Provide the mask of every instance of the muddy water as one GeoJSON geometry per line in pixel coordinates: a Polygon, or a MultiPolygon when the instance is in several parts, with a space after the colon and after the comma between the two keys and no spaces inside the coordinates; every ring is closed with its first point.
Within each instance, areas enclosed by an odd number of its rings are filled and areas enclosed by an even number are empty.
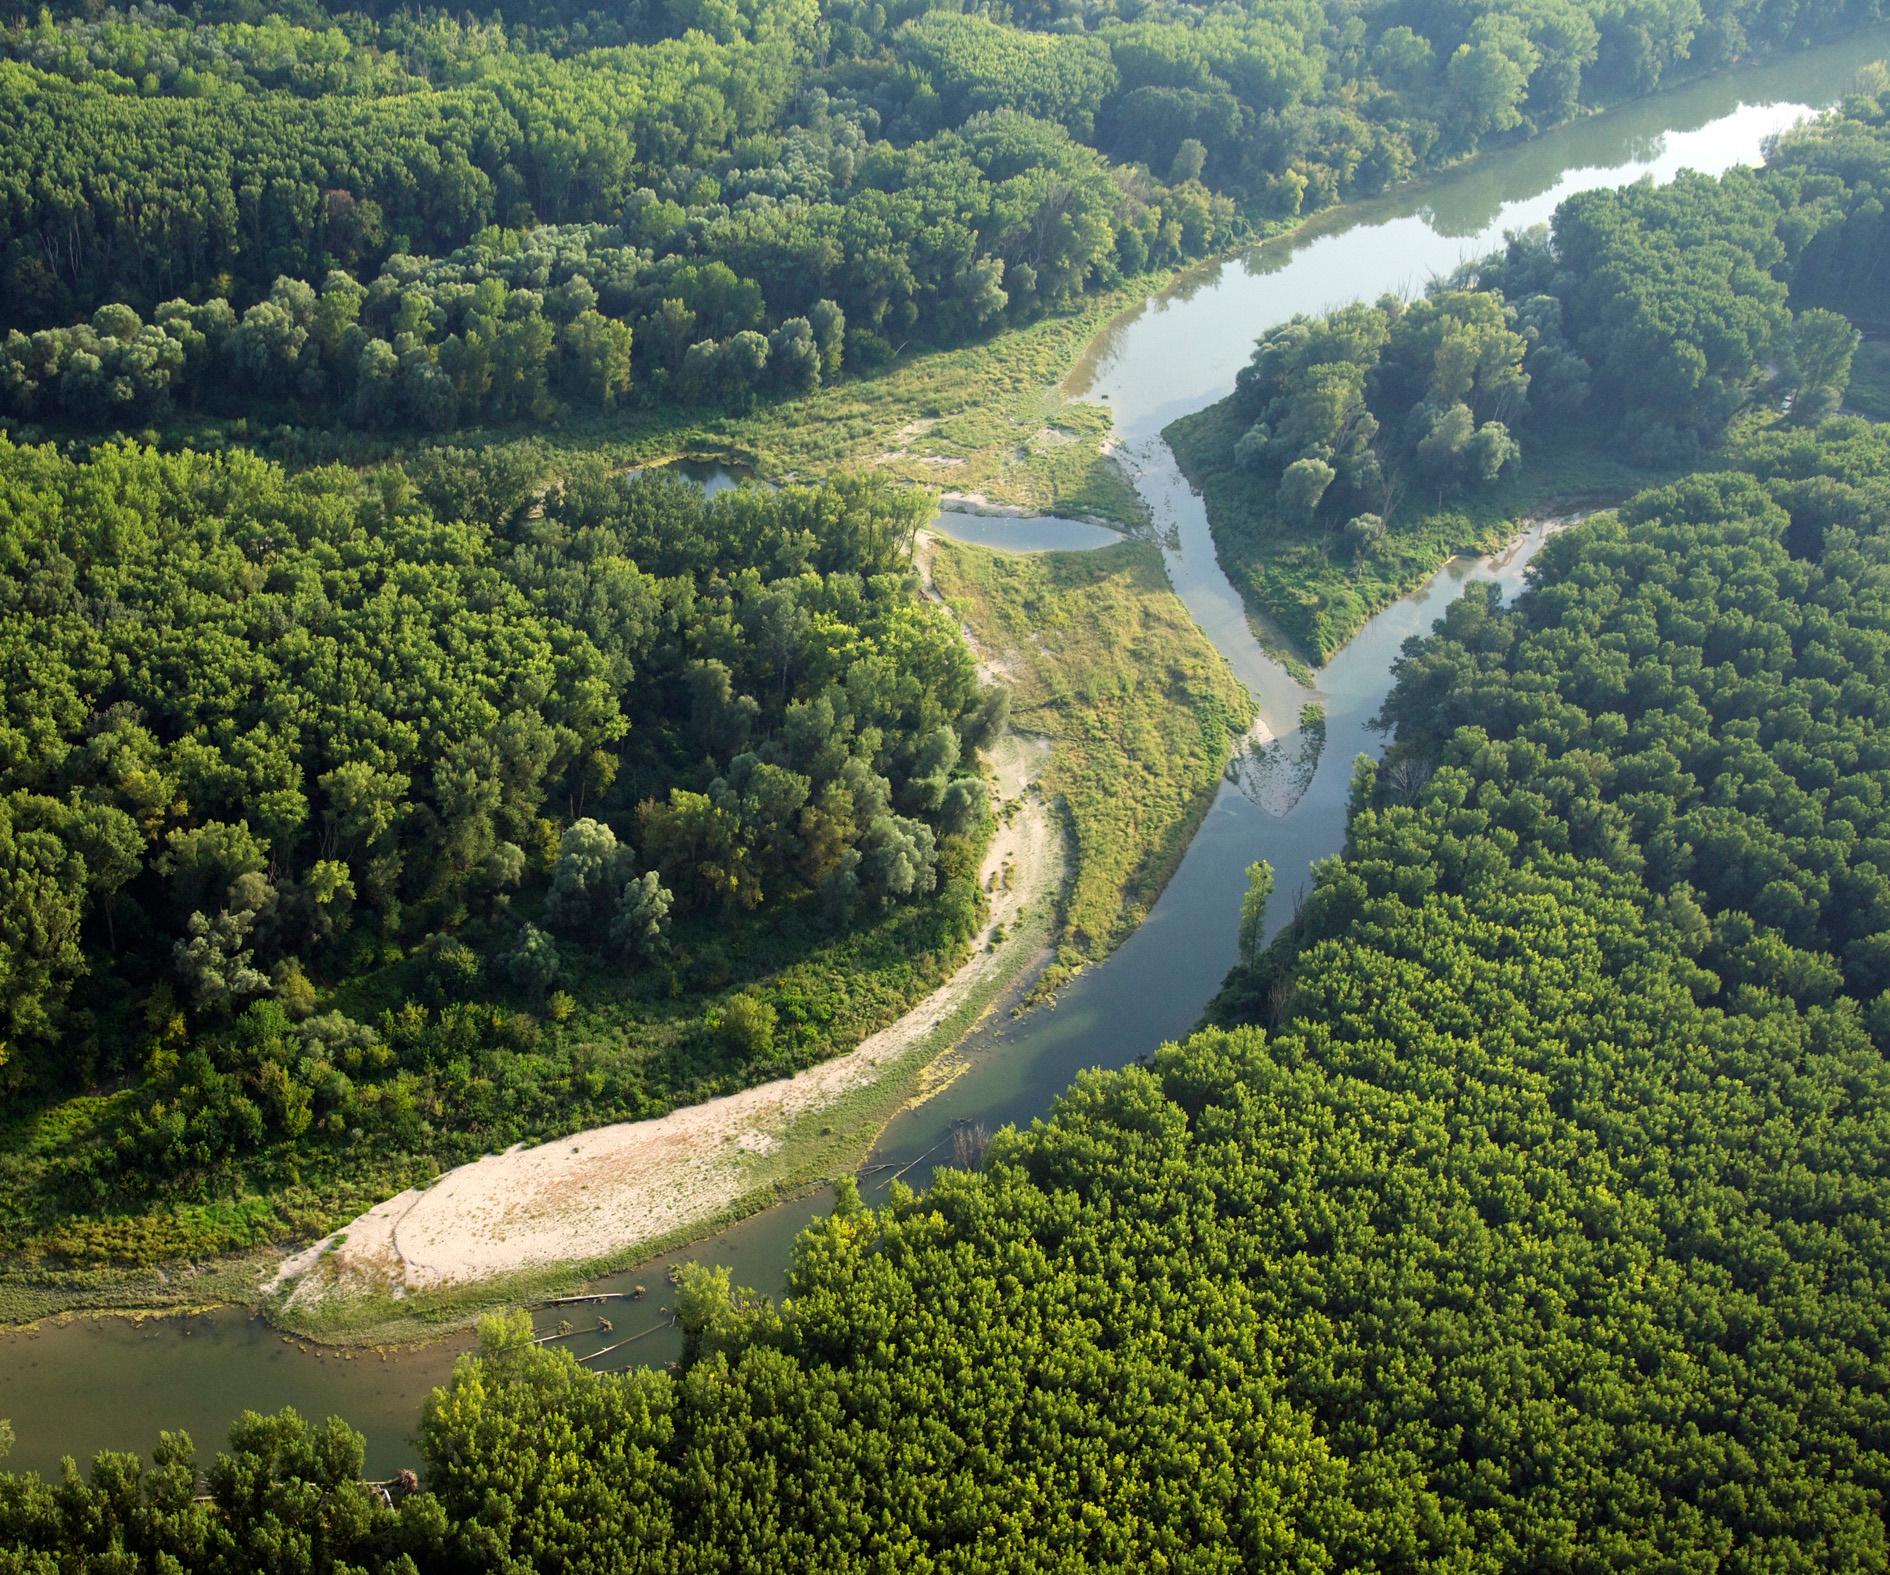
{"type": "MultiPolygon", "coordinates": [[[[1151,917],[1111,959],[1074,981],[1054,1007],[989,1024],[959,1051],[964,1071],[944,1092],[887,1129],[863,1186],[875,1198],[896,1169],[917,1185],[949,1154],[952,1123],[968,1119],[992,1128],[1041,1116],[1081,1067],[1123,1065],[1192,1027],[1231,963],[1244,866],[1264,856],[1279,874],[1273,922],[1284,918],[1313,861],[1340,847],[1351,759],[1381,746],[1371,727],[1403,640],[1424,630],[1469,582],[1490,579],[1513,592],[1542,536],[1534,532],[1498,560],[1452,562],[1427,587],[1376,617],[1306,690],[1264,653],[1213,554],[1203,512],[1158,438],[1168,421],[1223,396],[1258,333],[1294,314],[1423,284],[1501,241],[1503,231],[1541,221],[1573,190],[1758,161],[1766,138],[1844,92],[1860,63],[1890,54],[1890,29],[1725,76],[1557,132],[1418,188],[1320,217],[1297,235],[1192,274],[1110,326],[1071,382],[1072,393],[1109,401],[1126,460],[1163,534],[1169,572],[1186,605],[1258,697],[1279,750],[1222,790],[1151,917]],[[1326,709],[1323,748],[1295,736],[1301,706],[1314,698],[1326,709]]],[[[0,1411],[18,1430],[14,1467],[54,1469],[60,1456],[110,1447],[148,1449],[160,1428],[184,1427],[209,1447],[243,1407],[343,1414],[368,1435],[368,1469],[379,1474],[409,1463],[420,1397],[447,1374],[460,1340],[384,1358],[309,1354],[237,1309],[182,1320],[79,1322],[0,1342],[0,1411]]],[[[688,1250],[647,1264],[599,1288],[649,1287],[644,1303],[615,1305],[616,1337],[663,1323],[667,1267],[685,1258],[731,1265],[739,1284],[779,1289],[794,1234],[827,1203],[816,1197],[767,1211],[688,1250]]],[[[608,1360],[662,1361],[674,1355],[673,1335],[662,1329],[608,1360]]]]}

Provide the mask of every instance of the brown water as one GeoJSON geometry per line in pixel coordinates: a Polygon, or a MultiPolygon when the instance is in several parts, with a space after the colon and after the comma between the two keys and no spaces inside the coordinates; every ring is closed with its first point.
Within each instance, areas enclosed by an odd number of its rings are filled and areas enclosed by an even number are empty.
{"type": "MultiPolygon", "coordinates": [[[[1040,1117],[1083,1066],[1122,1066],[1190,1029],[1230,966],[1245,865],[1265,856],[1279,874],[1272,922],[1283,920],[1314,861],[1341,846],[1350,761],[1382,744],[1371,728],[1403,640],[1424,630],[1472,580],[1517,589],[1542,535],[1534,532],[1497,560],[1452,562],[1422,590],[1381,613],[1319,674],[1316,694],[1327,711],[1323,750],[1294,737],[1306,691],[1262,652],[1212,551],[1203,511],[1158,439],[1168,421],[1223,396],[1258,333],[1297,312],[1410,289],[1499,243],[1504,231],[1541,221],[1570,192],[1693,168],[1712,172],[1759,160],[1765,138],[1844,92],[1861,63],[1890,54],[1890,30],[1693,85],[1478,161],[1450,177],[1318,218],[1295,236],[1195,272],[1111,325],[1071,382],[1071,392],[1108,400],[1137,483],[1169,541],[1164,553],[1178,593],[1256,695],[1285,758],[1270,771],[1233,773],[1149,919],[1112,958],[1077,979],[1051,1008],[990,1023],[959,1050],[966,1069],[937,1097],[889,1126],[862,1186],[877,1198],[893,1166],[919,1185],[960,1118],[995,1127],[1040,1117]]],[[[306,1352],[239,1309],[187,1319],[81,1321],[0,1341],[0,1409],[19,1434],[12,1466],[53,1470],[61,1455],[152,1446],[159,1428],[187,1428],[204,1448],[216,1444],[239,1409],[293,1405],[308,1415],[342,1414],[367,1434],[369,1471],[382,1474],[414,1461],[411,1437],[423,1394],[446,1376],[463,1339],[383,1358],[306,1352]]],[[[739,1284],[780,1289],[794,1235],[827,1204],[816,1197],[770,1209],[708,1240],[603,1283],[600,1288],[650,1287],[645,1304],[614,1306],[615,1338],[663,1323],[667,1266],[687,1258],[730,1265],[739,1284]]],[[[664,1361],[675,1354],[674,1334],[663,1329],[609,1360],[664,1361]]],[[[571,1341],[580,1355],[605,1341],[571,1341]]]]}

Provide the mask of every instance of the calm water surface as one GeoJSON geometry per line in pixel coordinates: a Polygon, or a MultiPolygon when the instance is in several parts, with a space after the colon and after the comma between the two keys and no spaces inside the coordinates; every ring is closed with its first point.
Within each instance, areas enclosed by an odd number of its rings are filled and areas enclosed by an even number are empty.
{"type": "Polygon", "coordinates": [[[1001,551],[1031,553],[1050,551],[1089,551],[1124,541],[1123,533],[1104,526],[1048,515],[1021,516],[987,515],[946,507],[935,516],[930,528],[957,541],[1001,551]]]}
{"type": "MultiPolygon", "coordinates": [[[[1108,401],[1132,472],[1157,521],[1171,578],[1190,610],[1256,695],[1275,742],[1271,756],[1233,771],[1150,918],[1110,960],[1079,977],[1051,1008],[990,1023],[961,1047],[965,1070],[942,1094],[888,1128],[862,1186],[876,1198],[895,1167],[920,1185],[959,1119],[997,1126],[1039,1118],[1080,1068],[1123,1065],[1191,1029],[1232,962],[1245,865],[1264,856],[1279,874],[1271,923],[1283,921],[1313,862],[1340,847],[1351,759],[1382,746],[1371,726],[1403,640],[1424,631],[1469,582],[1491,580],[1513,593],[1543,535],[1538,529],[1497,560],[1452,562],[1427,587],[1378,616],[1305,690],[1264,653],[1213,554],[1203,510],[1158,437],[1165,424],[1224,395],[1258,334],[1295,313],[1410,291],[1499,244],[1505,231],[1543,221],[1574,190],[1758,162],[1767,138],[1843,94],[1860,64],[1890,54],[1890,30],[1879,30],[1749,71],[1726,75],[1555,133],[1411,190],[1323,216],[1292,237],[1194,272],[1109,326],[1071,380],[1071,393],[1108,401]],[[1313,698],[1326,708],[1326,740],[1317,752],[1295,734],[1301,705],[1313,698]]],[[[207,1450],[243,1407],[343,1414],[367,1435],[369,1471],[384,1474],[414,1461],[411,1437],[423,1395],[447,1375],[462,1339],[390,1356],[315,1354],[236,1309],[190,1318],[80,1321],[0,1341],[0,1409],[19,1434],[11,1466],[55,1470],[60,1457],[105,1448],[149,1449],[160,1428],[186,1428],[207,1450]]],[[[570,1342],[581,1353],[663,1320],[667,1267],[685,1259],[730,1265],[739,1284],[779,1290],[795,1233],[827,1206],[823,1196],[774,1208],[695,1246],[602,1283],[599,1288],[649,1287],[644,1305],[612,1304],[616,1335],[570,1342]]],[[[1066,521],[983,520],[960,515],[946,523],[1015,550],[1101,544],[1115,536],[1066,521]]],[[[608,1360],[663,1361],[675,1354],[674,1335],[664,1329],[608,1360]]]]}

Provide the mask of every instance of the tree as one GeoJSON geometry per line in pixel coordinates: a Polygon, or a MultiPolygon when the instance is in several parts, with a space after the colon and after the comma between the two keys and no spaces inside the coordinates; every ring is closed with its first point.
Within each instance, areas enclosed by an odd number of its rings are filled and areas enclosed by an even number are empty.
{"type": "Polygon", "coordinates": [[[1372,552],[1385,540],[1386,526],[1381,516],[1373,513],[1362,513],[1348,521],[1344,529],[1345,544],[1357,558],[1363,558],[1372,552]]]}
{"type": "Polygon", "coordinates": [[[653,871],[627,881],[619,894],[610,932],[612,943],[627,956],[640,961],[650,961],[662,955],[668,947],[669,919],[674,897],[653,871]]]}
{"type": "Polygon", "coordinates": [[[210,919],[200,912],[191,913],[186,928],[186,937],[175,942],[173,950],[177,970],[200,1008],[228,1016],[246,999],[270,992],[270,981],[255,965],[250,936],[258,915],[249,909],[225,909],[210,919]]]}
{"type": "Polygon", "coordinates": [[[872,820],[860,842],[860,880],[865,892],[885,906],[931,893],[936,883],[935,841],[931,828],[923,822],[895,815],[881,815],[872,820]]]}
{"type": "Polygon", "coordinates": [[[1265,859],[1249,865],[1246,873],[1247,883],[1242,899],[1238,933],[1240,958],[1249,964],[1257,959],[1265,939],[1266,910],[1274,889],[1275,878],[1272,866],[1265,859]]]}
{"type": "Polygon", "coordinates": [[[1487,421],[1480,426],[1463,448],[1464,461],[1470,475],[1475,480],[1486,483],[1494,481],[1503,472],[1513,468],[1520,460],[1521,448],[1502,421],[1487,421]]]}
{"type": "Polygon", "coordinates": [[[594,309],[586,309],[562,329],[562,343],[571,364],[570,386],[585,403],[608,409],[625,400],[632,386],[633,333],[629,324],[606,317],[594,309]]]}
{"type": "Polygon", "coordinates": [[[1494,37],[1460,45],[1445,67],[1449,107],[1457,124],[1460,146],[1472,146],[1491,134],[1510,130],[1521,123],[1523,103],[1536,52],[1511,34],[1507,47],[1494,37]]]}
{"type": "Polygon", "coordinates": [[[542,997],[561,974],[561,961],[555,941],[546,932],[529,923],[522,926],[512,946],[503,959],[507,976],[515,987],[533,997],[542,997]]]}
{"type": "Polygon", "coordinates": [[[1305,517],[1315,513],[1321,500],[1338,473],[1324,460],[1310,456],[1294,460],[1282,474],[1279,489],[1279,504],[1288,514],[1305,517]]]}
{"type": "Polygon", "coordinates": [[[1421,466],[1435,479],[1441,481],[1454,476],[1475,434],[1474,416],[1466,404],[1457,403],[1431,413],[1428,426],[1416,446],[1416,456],[1421,466]]]}
{"type": "Polygon", "coordinates": [[[789,392],[804,393],[818,387],[821,380],[822,356],[809,321],[804,318],[788,319],[770,334],[767,365],[771,376],[778,386],[789,392]]]}
{"type": "Polygon", "coordinates": [[[18,800],[0,799],[0,1017],[8,1050],[49,1038],[57,1029],[69,985],[86,970],[86,960],[80,934],[84,872],[79,855],[59,837],[16,820],[18,800]]]}
{"type": "Polygon", "coordinates": [[[830,299],[823,298],[815,302],[808,315],[811,330],[820,354],[821,380],[827,384],[836,381],[841,371],[846,324],[845,314],[839,305],[830,299]]]}
{"type": "Polygon", "coordinates": [[[436,935],[429,940],[423,952],[428,990],[436,1004],[443,1005],[474,998],[482,981],[484,969],[479,953],[459,939],[446,935],[436,935]]]}
{"type": "Polygon", "coordinates": [[[1207,151],[1203,143],[1195,137],[1184,137],[1178,146],[1168,173],[1168,180],[1171,185],[1179,185],[1200,179],[1206,163],[1207,151]]]}
{"type": "Polygon", "coordinates": [[[564,830],[545,903],[545,919],[556,927],[584,936],[602,921],[630,876],[631,851],[619,843],[612,828],[593,819],[581,818],[564,830]]]}
{"type": "Polygon", "coordinates": [[[1853,355],[1862,337],[1841,314],[1819,309],[1806,309],[1795,314],[1788,341],[1790,375],[1794,386],[1793,419],[1813,422],[1838,407],[1848,386],[1853,355]]]}

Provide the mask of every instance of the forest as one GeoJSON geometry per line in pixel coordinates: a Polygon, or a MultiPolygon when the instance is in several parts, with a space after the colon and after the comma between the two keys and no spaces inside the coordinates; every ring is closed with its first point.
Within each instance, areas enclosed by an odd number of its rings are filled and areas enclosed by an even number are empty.
{"type": "Polygon", "coordinates": [[[925,498],[865,481],[708,500],[686,481],[576,472],[540,498],[460,455],[448,473],[285,471],[253,456],[164,455],[121,444],[79,461],[0,440],[0,537],[8,565],[0,625],[0,1084],[10,1137],[1,1227],[11,1274],[229,1248],[331,1220],[338,1206],[535,1133],[671,1108],[820,1059],[891,1017],[963,951],[982,911],[976,865],[990,817],[974,751],[1004,719],[1004,693],[980,688],[955,625],[911,596],[909,552],[925,498]]]}
{"type": "MultiPolygon", "coordinates": [[[[975,751],[1004,720],[947,621],[913,607],[905,553],[922,501],[858,482],[714,504],[533,445],[421,446],[462,422],[543,429],[577,413],[673,404],[709,415],[871,374],[913,346],[958,344],[1069,306],[1091,292],[1682,75],[1868,19],[1861,14],[1527,4],[1497,13],[1361,17],[1318,8],[971,13],[675,3],[605,15],[543,4],[472,18],[205,3],[20,11],[0,27],[0,123],[10,151],[0,212],[0,477],[7,574],[0,709],[0,1238],[13,1274],[142,1264],[280,1239],[496,1145],[695,1100],[818,1060],[893,1017],[962,954],[977,921],[976,860],[987,822],[975,751]],[[391,445],[348,469],[226,446],[252,412],[296,433],[374,427],[391,445]]],[[[1588,203],[1454,288],[1398,314],[1376,307],[1270,338],[1237,397],[1251,414],[1240,455],[1366,559],[1397,539],[1397,510],[1373,497],[1417,465],[1444,492],[1513,467],[1537,420],[1617,403],[1590,280],[1648,278],[1645,319],[1608,330],[1630,340],[1695,304],[1666,394],[1693,393],[1697,428],[1654,434],[1675,455],[1710,445],[1776,342],[1809,348],[1829,312],[1783,304],[1854,291],[1881,250],[1882,108],[1862,99],[1853,120],[1790,147],[1764,175],[1588,203]],[[1717,250],[1666,284],[1657,260],[1706,227],[1717,250]]],[[[1072,916],[1071,964],[1120,934],[1121,914],[1072,916]]],[[[1101,825],[1169,784],[1087,795],[1101,825]]],[[[1807,419],[1842,386],[1838,354],[1823,390],[1798,389],[1807,419]]],[[[1159,888],[1158,866],[1115,886],[1159,888]]]]}
{"type": "MultiPolygon", "coordinates": [[[[1879,0],[1497,0],[1486,7],[1026,0],[956,9],[840,0],[497,0],[481,15],[393,4],[0,4],[0,1004],[0,1283],[90,1285],[301,1238],[490,1151],[707,1099],[821,1062],[894,1019],[960,962],[980,932],[990,797],[977,754],[1008,726],[1009,690],[984,686],[954,615],[919,596],[912,549],[932,496],[857,476],[718,495],[539,439],[747,413],[1076,311],[1135,281],[1663,84],[1881,19],[1879,0]]],[[[591,1373],[518,1314],[493,1317],[419,1418],[414,1471],[374,1484],[347,1419],[245,1413],[211,1453],[179,1431],[57,1474],[0,1474],[0,1571],[1435,1569],[1879,1570],[1890,1564],[1890,798],[1890,426],[1879,326],[1890,175],[1890,78],[1876,67],[1841,113],[1782,140],[1761,170],[1590,194],[1418,299],[1358,305],[1269,333],[1227,404],[1175,440],[1223,499],[1218,545],[1238,584],[1321,658],[1419,569],[1508,519],[1533,469],[1606,450],[1618,503],[1552,539],[1514,602],[1472,590],[1400,660],[1383,759],[1354,766],[1346,838],[1267,945],[1258,865],[1234,969],[1200,1028],[1123,1071],[1082,1073],[1047,1117],[869,1208],[851,1181],[800,1239],[780,1298],[694,1268],[672,1290],[681,1360],[591,1373]]],[[[1076,829],[1176,823],[1248,715],[1226,672],[1154,622],[1087,675],[1098,605],[1159,574],[1146,545],[1017,569],[939,554],[941,580],[1040,637],[1018,692],[1041,726],[1133,729],[1121,770],[1062,781],[1076,829]],[[1127,663],[1154,650],[1194,708],[1163,717],[1127,663]]],[[[1095,867],[1061,914],[1064,970],[1110,945],[1180,851],[1173,831],[1141,866],[1095,867]]]]}
{"type": "Polygon", "coordinates": [[[110,1454],[57,1485],[22,1476],[0,1485],[0,1532],[23,1571],[75,1556],[181,1560],[196,1569],[462,1569],[1613,1568],[1880,1569],[1887,1558],[1890,1076],[1879,1048],[1890,1008],[1890,711],[1890,429],[1841,415],[1737,440],[1722,461],[1552,541],[1514,605],[1472,592],[1405,654],[1386,714],[1396,738],[1382,765],[1359,761],[1348,837],[1274,947],[1251,950],[1203,1031],[1140,1068],[1082,1075],[1046,1121],[994,1137],[985,1162],[871,1211],[851,1191],[801,1238],[784,1300],[758,1300],[699,1270],[676,1293],[687,1339],[681,1368],[593,1376],[517,1318],[496,1320],[425,1410],[416,1488],[390,1505],[359,1485],[360,1441],[341,1424],[247,1416],[197,1489],[191,1442],[168,1435],[149,1462],[110,1454]]]}
{"type": "Polygon", "coordinates": [[[1877,321],[1890,175],[1890,82],[1878,67],[1866,72],[1844,115],[1821,120],[1781,138],[1762,169],[1582,193],[1561,204],[1550,226],[1513,235],[1504,251],[1467,266],[1416,300],[1351,305],[1320,319],[1299,317],[1264,336],[1226,404],[1185,419],[1170,430],[1189,475],[1208,488],[1218,547],[1237,583],[1307,651],[1324,660],[1371,611],[1514,514],[1519,500],[1585,473],[1591,490],[1622,464],[1651,475],[1691,467],[1720,446],[1731,423],[1755,407],[1788,405],[1797,421],[1813,421],[1843,403],[1860,337],[1844,313],[1877,321]],[[1554,477],[1542,490],[1530,484],[1537,468],[1554,477]]]}
{"type": "Polygon", "coordinates": [[[0,181],[0,414],[56,430],[161,427],[254,412],[366,431],[439,431],[655,405],[735,410],[882,367],[911,347],[955,345],[1066,307],[1087,292],[1157,269],[1681,77],[1876,19],[1869,0],[1818,6],[1519,0],[1482,12],[1442,6],[1363,13],[1310,0],[1263,8],[1030,4],[973,12],[767,0],[715,6],[684,0],[599,13],[545,3],[475,21],[423,10],[380,13],[202,0],[188,8],[1,8],[0,135],[12,155],[0,181]]]}

